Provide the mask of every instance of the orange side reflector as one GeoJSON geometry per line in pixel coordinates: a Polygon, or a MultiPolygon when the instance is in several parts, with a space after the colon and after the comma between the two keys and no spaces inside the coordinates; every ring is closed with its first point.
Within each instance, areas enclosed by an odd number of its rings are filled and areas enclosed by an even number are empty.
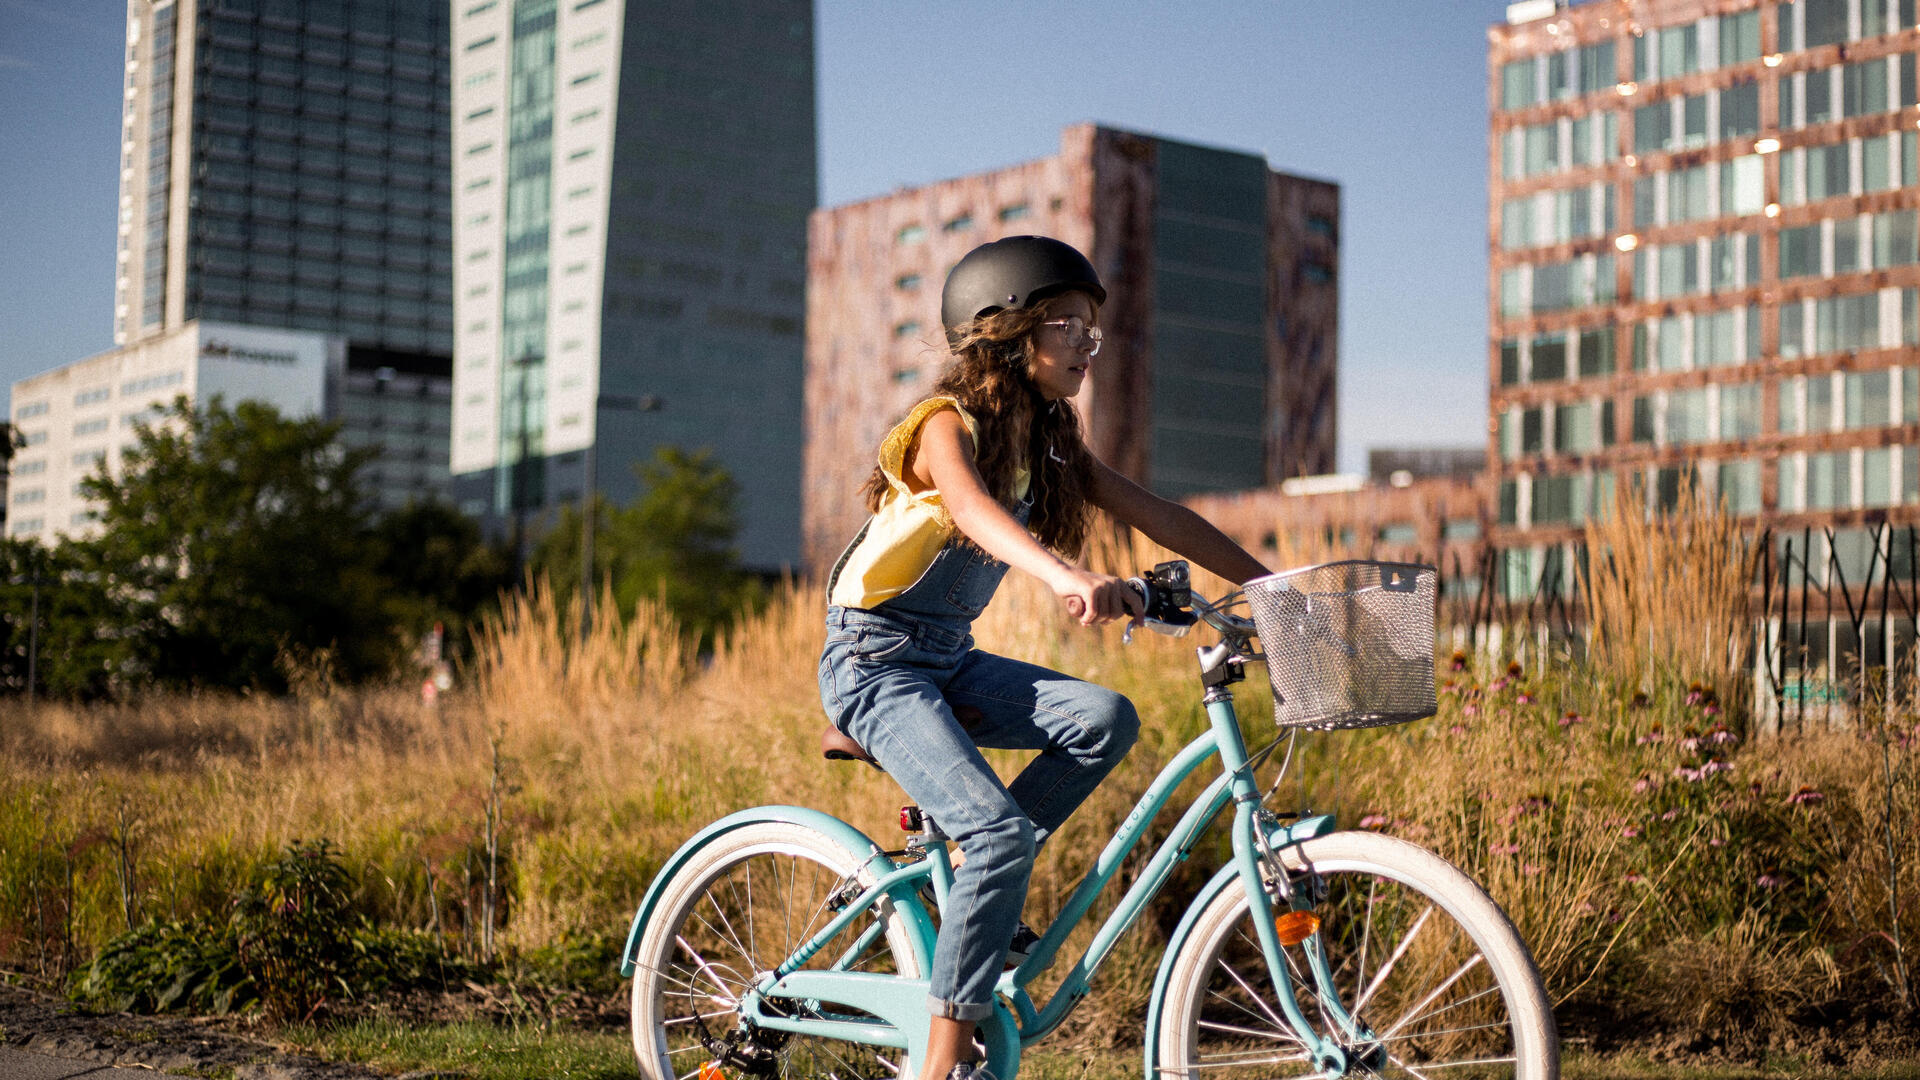
{"type": "Polygon", "coordinates": [[[1317,916],[1310,911],[1292,910],[1279,914],[1275,919],[1275,928],[1279,942],[1284,946],[1296,946],[1317,931],[1320,922],[1317,916]]]}
{"type": "Polygon", "coordinates": [[[726,1080],[725,1074],[717,1063],[712,1061],[708,1061],[701,1064],[699,1068],[699,1080],[726,1080]]]}

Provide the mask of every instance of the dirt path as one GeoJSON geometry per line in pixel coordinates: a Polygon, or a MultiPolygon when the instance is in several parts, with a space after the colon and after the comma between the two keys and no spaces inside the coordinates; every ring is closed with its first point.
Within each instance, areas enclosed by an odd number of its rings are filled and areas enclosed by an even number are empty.
{"type": "MultiPolygon", "coordinates": [[[[100,1066],[119,1066],[192,1076],[231,1075],[234,1080],[389,1080],[384,1075],[359,1066],[325,1062],[289,1052],[224,1029],[214,1020],[120,1014],[95,1015],[73,1012],[67,1003],[14,986],[0,985],[0,1076],[104,1077],[127,1069],[104,1069],[100,1066]],[[62,1072],[59,1062],[48,1063],[47,1058],[78,1064],[80,1069],[62,1072]]],[[[451,1079],[450,1074],[413,1074],[413,1080],[434,1076],[451,1079]]]]}

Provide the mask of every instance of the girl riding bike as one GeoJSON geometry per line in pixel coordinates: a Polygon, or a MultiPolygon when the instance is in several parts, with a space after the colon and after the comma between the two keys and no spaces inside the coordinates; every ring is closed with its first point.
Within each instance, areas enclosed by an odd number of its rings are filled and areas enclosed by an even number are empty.
{"type": "Polygon", "coordinates": [[[934,1020],[919,1080],[965,1080],[975,1023],[991,1014],[994,985],[1017,930],[1035,852],[1128,752],[1139,727],[1133,705],[1117,693],[1046,669],[974,649],[969,630],[1010,566],[1044,581],[1082,626],[1140,617],[1142,600],[1122,580],[1076,566],[1096,508],[1239,585],[1269,571],[1192,511],[1153,495],[1098,460],[1085,445],[1073,405],[1102,344],[1097,312],[1108,296],[1089,260],[1071,246],[1051,238],[1019,235],[977,247],[953,267],[943,290],[942,319],[955,358],[934,391],[886,436],[865,490],[871,518],[841,556],[829,579],[828,638],[818,667],[822,700],[832,724],[872,756],[964,852],[934,952],[928,1005],[934,1020]],[[979,751],[981,747],[1040,751],[1011,785],[1003,785],[979,751]]]}

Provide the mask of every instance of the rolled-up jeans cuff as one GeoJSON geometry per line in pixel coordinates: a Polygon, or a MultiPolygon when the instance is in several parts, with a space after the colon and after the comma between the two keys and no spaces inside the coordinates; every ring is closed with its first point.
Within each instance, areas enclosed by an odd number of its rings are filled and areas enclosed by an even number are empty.
{"type": "Polygon", "coordinates": [[[992,1004],[967,1004],[951,1002],[929,995],[928,1004],[931,1015],[935,1017],[964,1021],[980,1021],[992,1015],[992,1004]]]}

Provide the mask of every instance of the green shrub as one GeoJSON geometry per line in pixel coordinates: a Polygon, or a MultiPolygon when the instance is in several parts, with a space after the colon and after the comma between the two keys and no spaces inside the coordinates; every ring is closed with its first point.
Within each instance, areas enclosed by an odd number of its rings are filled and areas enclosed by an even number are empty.
{"type": "Polygon", "coordinates": [[[75,973],[71,989],[76,1000],[110,1011],[148,1012],[181,1011],[222,1014],[243,1009],[258,998],[251,977],[242,969],[231,929],[224,921],[205,920],[150,922],[107,941],[88,968],[75,973]]]}

